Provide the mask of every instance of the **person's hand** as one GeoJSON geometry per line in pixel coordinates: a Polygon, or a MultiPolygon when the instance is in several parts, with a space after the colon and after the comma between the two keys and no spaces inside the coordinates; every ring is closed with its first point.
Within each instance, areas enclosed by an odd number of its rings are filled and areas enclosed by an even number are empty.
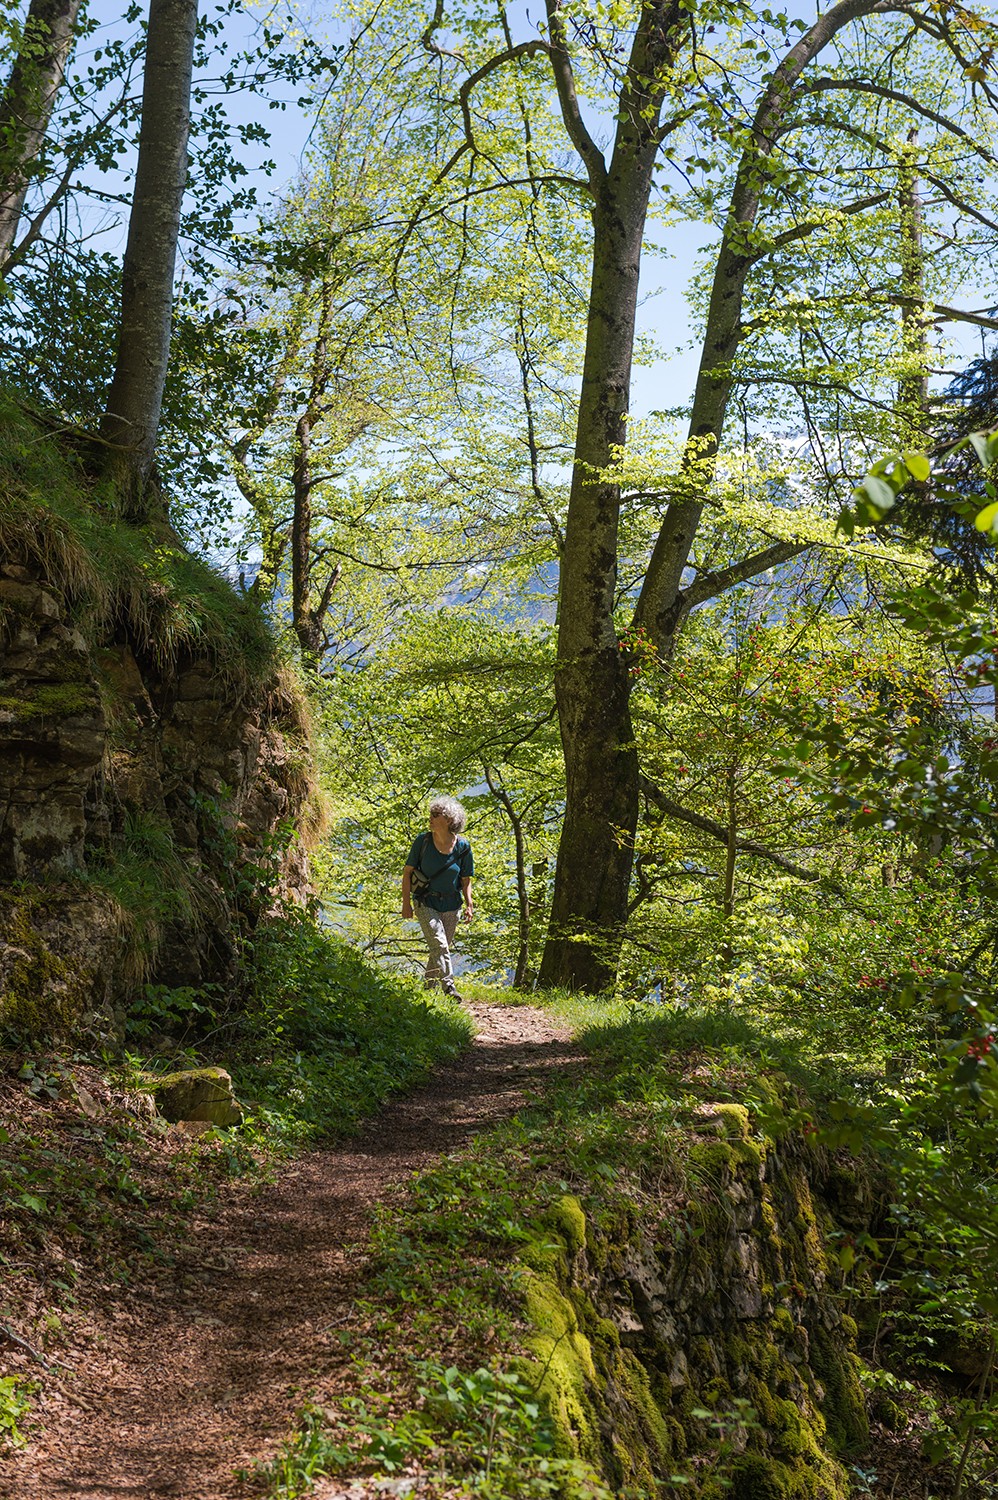
{"type": "Polygon", "coordinates": [[[462,915],[462,920],[465,922],[471,922],[473,915],[473,908],[470,904],[465,906],[462,915]]]}
{"type": "Polygon", "coordinates": [[[402,907],[402,915],[403,919],[413,919],[413,911],[411,902],[407,901],[404,901],[402,907]]]}

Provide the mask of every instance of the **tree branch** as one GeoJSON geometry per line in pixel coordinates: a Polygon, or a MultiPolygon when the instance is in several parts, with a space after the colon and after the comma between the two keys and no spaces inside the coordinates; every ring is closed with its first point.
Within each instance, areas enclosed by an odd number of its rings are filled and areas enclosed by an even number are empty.
{"type": "Polygon", "coordinates": [[[887,303],[899,306],[925,306],[934,316],[934,320],[965,322],[988,329],[998,329],[998,318],[981,313],[953,308],[942,304],[931,303],[921,304],[918,299],[898,294],[886,294],[883,299],[887,303]]]}
{"type": "Polygon", "coordinates": [[[575,78],[566,42],[564,24],[560,9],[560,0],[545,0],[551,41],[546,49],[550,59],[564,124],[571,141],[586,167],[594,192],[605,184],[607,176],[606,164],[602,153],[586,127],[582,118],[575,86],[575,78]]]}
{"type": "MultiPolygon", "coordinates": [[[[645,776],[640,777],[640,788],[645,797],[667,815],[687,824],[727,845],[730,832],[725,826],[706,816],[684,807],[665,795],[658,787],[645,776]]],[[[810,883],[825,881],[829,888],[841,894],[841,888],[822,873],[804,868],[774,851],[750,839],[736,838],[736,848],[740,852],[767,860],[788,873],[803,881],[810,883]]]]}
{"type": "MultiPolygon", "coordinates": [[[[66,165],[52,193],[31,220],[27,229],[18,243],[12,246],[0,265],[0,276],[5,277],[20,265],[35,242],[39,239],[46,220],[68,191],[73,174],[79,166],[98,131],[104,127],[130,100],[125,96],[116,101],[106,113],[86,135],[76,151],[67,160],[66,165]]],[[[118,201],[128,202],[127,198],[118,201]]]]}
{"type": "Polygon", "coordinates": [[[538,54],[549,54],[551,50],[547,44],[537,38],[514,46],[496,54],[469,76],[460,86],[458,97],[462,112],[466,142],[477,155],[478,151],[470,110],[470,95],[476,85],[498,67],[523,57],[531,57],[538,54]]]}
{"type": "Polygon", "coordinates": [[[998,162],[998,158],[977,142],[963,127],[921,103],[914,97],[894,89],[865,80],[840,80],[828,78],[819,78],[805,84],[803,91],[810,93],[824,92],[832,90],[869,93],[902,104],[914,112],[967,142],[975,153],[991,164],[998,162]]]}
{"type": "Polygon", "coordinates": [[[987,217],[982,211],[966,201],[954,192],[952,188],[942,179],[935,174],[929,171],[924,166],[920,169],[925,179],[933,184],[936,189],[957,209],[985,227],[993,231],[998,231],[998,222],[987,217]]]}
{"type": "Polygon", "coordinates": [[[434,14],[420,38],[421,45],[433,55],[443,57],[452,57],[466,64],[466,60],[462,54],[453,50],[441,47],[434,42],[433,38],[436,32],[443,24],[444,0],[436,0],[434,14]]]}
{"type": "Polygon", "coordinates": [[[679,593],[679,598],[684,615],[701,603],[718,596],[736,584],[758,575],[809,550],[815,544],[803,542],[779,542],[724,569],[703,575],[679,593]]]}
{"type": "Polygon", "coordinates": [[[808,221],[777,235],[751,259],[753,263],[788,244],[796,242],[833,221],[836,215],[856,214],[890,201],[893,197],[889,191],[872,195],[841,207],[829,207],[828,213],[822,218],[808,221]]]}
{"type": "MultiPolygon", "coordinates": [[[[946,305],[929,302],[923,304],[914,298],[880,288],[872,289],[860,296],[856,295],[840,298],[816,299],[807,305],[813,308],[831,304],[840,309],[859,302],[870,308],[881,306],[913,306],[924,307],[933,314],[933,321],[952,321],[965,322],[988,329],[998,329],[998,318],[989,316],[984,313],[950,307],[946,305]]],[[[774,306],[765,313],[740,325],[739,334],[741,340],[749,334],[770,327],[787,314],[787,307],[774,306]]]]}

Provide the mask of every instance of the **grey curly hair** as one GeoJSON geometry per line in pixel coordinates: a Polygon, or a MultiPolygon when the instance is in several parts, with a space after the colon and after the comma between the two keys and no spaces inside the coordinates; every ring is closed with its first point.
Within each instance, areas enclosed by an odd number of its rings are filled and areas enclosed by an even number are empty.
{"type": "Polygon", "coordinates": [[[460,834],[465,829],[467,819],[464,807],[454,799],[449,797],[440,797],[432,801],[429,808],[429,815],[430,819],[440,816],[446,818],[450,831],[455,834],[460,834]]]}

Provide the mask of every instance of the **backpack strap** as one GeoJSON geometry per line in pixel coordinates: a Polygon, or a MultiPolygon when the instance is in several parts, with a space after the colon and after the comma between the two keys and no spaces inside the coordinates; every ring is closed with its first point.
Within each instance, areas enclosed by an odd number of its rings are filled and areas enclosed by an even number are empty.
{"type": "MultiPolygon", "coordinates": [[[[462,871],[463,865],[464,851],[459,849],[459,845],[462,841],[459,836],[455,842],[454,849],[445,857],[448,865],[456,859],[459,871],[462,871]]],[[[428,841],[432,838],[432,832],[424,833],[417,860],[417,864],[414,868],[420,871],[424,878],[431,879],[436,877],[426,877],[422,869],[421,861],[426,851],[428,841]]],[[[437,874],[447,867],[445,864],[437,874]]],[[[466,839],[464,847],[468,847],[466,839]]]]}

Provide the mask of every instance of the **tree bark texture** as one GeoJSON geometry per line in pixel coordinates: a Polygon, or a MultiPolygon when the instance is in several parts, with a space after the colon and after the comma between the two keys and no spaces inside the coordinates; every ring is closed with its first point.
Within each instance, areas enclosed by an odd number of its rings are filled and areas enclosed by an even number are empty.
{"type": "Polygon", "coordinates": [[[898,388],[899,446],[920,448],[931,443],[928,415],[929,399],[928,376],[928,325],[925,302],[925,262],[922,229],[922,208],[917,171],[918,131],[912,130],[902,154],[899,186],[900,280],[904,300],[901,307],[902,345],[903,366],[898,388]]]}
{"type": "Polygon", "coordinates": [[[523,830],[523,821],[506,790],[489,767],[484,767],[484,776],[489,789],[509,819],[514,838],[517,895],[518,901],[518,933],[517,954],[512,985],[513,989],[522,990],[527,989],[529,969],[531,905],[527,877],[526,860],[526,846],[523,830]]]}
{"type": "Polygon", "coordinates": [[[33,165],[41,150],[73,41],[80,0],[31,0],[18,53],[0,103],[0,275],[13,247],[33,165]]]}
{"type": "Polygon", "coordinates": [[[110,467],[122,491],[124,514],[135,523],[148,519],[150,477],[156,447],[169,354],[176,258],[183,196],[187,182],[191,84],[198,0],[150,0],[138,158],[122,275],[122,303],[116,363],[100,437],[111,449],[110,467]]]}
{"type": "Polygon", "coordinates": [[[624,929],[638,810],[638,765],[629,711],[630,679],[613,621],[616,584],[620,488],[606,473],[624,442],[630,390],[641,250],[658,141],[661,94],[652,92],[685,33],[680,6],[647,5],[633,46],[610,168],[603,170],[587,144],[586,155],[594,197],[594,243],[589,316],[570,500],[561,558],[558,657],[555,685],[566,770],[566,803],[549,928],[539,976],[540,984],[597,992],[614,981],[624,929]]]}
{"type": "Polygon", "coordinates": [[[310,381],[304,408],[297,422],[293,466],[293,508],[291,528],[292,624],[302,650],[303,663],[310,670],[319,670],[326,643],[326,620],[333,592],[341,575],[340,564],[332,567],[317,598],[314,593],[316,558],[313,548],[313,493],[315,482],[312,464],[312,439],[317,426],[328,412],[327,393],[332,375],[328,350],[329,326],[333,311],[334,283],[327,277],[322,283],[315,343],[312,356],[310,381]]]}

